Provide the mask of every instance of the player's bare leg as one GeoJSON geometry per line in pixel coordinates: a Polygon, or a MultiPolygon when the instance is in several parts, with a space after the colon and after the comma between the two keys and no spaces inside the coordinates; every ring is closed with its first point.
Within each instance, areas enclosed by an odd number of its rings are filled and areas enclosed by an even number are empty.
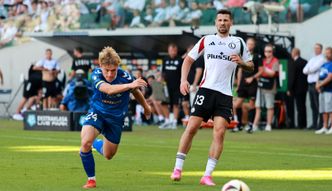
{"type": "Polygon", "coordinates": [[[113,157],[116,153],[118,148],[118,144],[115,144],[109,141],[105,138],[104,137],[103,149],[103,153],[104,157],[108,160],[112,159],[113,157]]]}
{"type": "Polygon", "coordinates": [[[210,147],[209,156],[207,163],[206,168],[204,175],[200,180],[200,184],[210,186],[215,186],[215,184],[212,180],[212,174],[217,163],[223,150],[224,137],[225,135],[226,129],[229,124],[223,117],[218,116],[214,117],[214,118],[213,139],[210,147]]]}
{"type": "Polygon", "coordinates": [[[92,188],[96,187],[95,172],[95,164],[92,152],[92,148],[91,147],[94,140],[99,134],[99,133],[93,126],[87,125],[82,127],[81,136],[81,147],[80,154],[82,161],[84,169],[88,177],[88,181],[87,182],[83,187],[84,188],[92,188]]]}
{"type": "Polygon", "coordinates": [[[174,170],[171,176],[171,179],[175,181],[179,181],[181,178],[181,174],[183,167],[183,165],[186,155],[189,151],[191,147],[193,138],[196,135],[197,131],[201,124],[203,120],[203,118],[195,116],[190,116],[188,124],[180,140],[180,142],[178,150],[176,157],[176,161],[175,165],[174,170]]]}

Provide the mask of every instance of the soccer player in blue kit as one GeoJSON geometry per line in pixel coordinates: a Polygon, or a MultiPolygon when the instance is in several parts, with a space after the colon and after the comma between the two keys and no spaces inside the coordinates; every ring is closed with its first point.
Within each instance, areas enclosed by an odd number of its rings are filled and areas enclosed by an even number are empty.
{"type": "Polygon", "coordinates": [[[147,103],[139,88],[147,85],[145,81],[140,78],[135,80],[130,74],[119,68],[120,58],[114,49],[110,47],[105,47],[99,54],[99,62],[100,68],[96,68],[93,72],[91,77],[93,81],[94,91],[91,105],[82,127],[81,136],[81,145],[80,154],[84,169],[88,177],[88,181],[82,188],[92,188],[96,187],[95,168],[95,164],[92,152],[92,146],[109,161],[116,153],[121,136],[122,128],[126,114],[128,110],[129,98],[131,92],[139,103],[144,107],[144,114],[148,119],[151,114],[151,108],[147,103]],[[95,138],[100,134],[104,135],[104,140],[97,139],[95,138]]]}

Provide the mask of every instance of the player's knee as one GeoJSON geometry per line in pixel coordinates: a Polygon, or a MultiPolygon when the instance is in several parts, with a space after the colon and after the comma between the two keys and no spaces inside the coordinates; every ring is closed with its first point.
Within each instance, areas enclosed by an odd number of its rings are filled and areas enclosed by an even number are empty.
{"type": "Polygon", "coordinates": [[[187,128],[186,130],[188,135],[190,136],[194,136],[197,132],[197,129],[195,128],[187,128]]]}
{"type": "Polygon", "coordinates": [[[92,142],[93,141],[86,140],[82,140],[81,146],[83,150],[87,151],[91,150],[92,142]]]}
{"type": "Polygon", "coordinates": [[[116,153],[110,153],[112,154],[107,154],[103,156],[107,159],[105,160],[111,160],[115,154],[116,153]]]}

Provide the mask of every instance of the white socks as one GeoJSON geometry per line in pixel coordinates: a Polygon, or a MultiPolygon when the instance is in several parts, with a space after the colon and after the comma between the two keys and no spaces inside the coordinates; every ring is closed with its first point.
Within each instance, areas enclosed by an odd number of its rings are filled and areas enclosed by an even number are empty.
{"type": "Polygon", "coordinates": [[[96,180],[96,177],[94,176],[92,177],[88,177],[88,180],[96,180]]]}
{"type": "Polygon", "coordinates": [[[219,160],[214,159],[209,157],[207,162],[206,169],[204,175],[205,176],[211,176],[213,171],[214,171],[215,168],[218,161],[219,160]]]}
{"type": "Polygon", "coordinates": [[[177,169],[182,170],[183,168],[184,161],[186,157],[186,154],[179,152],[176,154],[176,158],[175,169],[177,169]]]}

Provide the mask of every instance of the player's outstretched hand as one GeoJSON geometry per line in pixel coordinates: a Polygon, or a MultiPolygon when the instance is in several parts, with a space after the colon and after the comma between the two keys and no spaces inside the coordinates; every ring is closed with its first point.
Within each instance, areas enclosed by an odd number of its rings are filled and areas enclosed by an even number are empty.
{"type": "Polygon", "coordinates": [[[187,95],[188,94],[190,89],[190,85],[188,81],[182,81],[180,85],[180,91],[183,95],[187,95]]]}
{"type": "Polygon", "coordinates": [[[145,119],[150,119],[152,111],[151,112],[151,107],[149,106],[146,108],[144,108],[144,116],[147,118],[145,119]]]}
{"type": "Polygon", "coordinates": [[[142,87],[146,87],[147,85],[147,83],[141,78],[139,78],[137,79],[130,84],[132,90],[133,89],[142,87]]]}

